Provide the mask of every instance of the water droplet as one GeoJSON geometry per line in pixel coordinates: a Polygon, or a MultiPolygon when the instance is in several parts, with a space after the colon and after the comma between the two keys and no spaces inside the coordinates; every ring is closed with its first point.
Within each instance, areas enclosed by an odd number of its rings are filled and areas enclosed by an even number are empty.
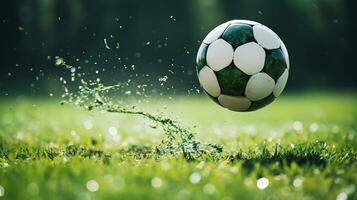
{"type": "Polygon", "coordinates": [[[64,64],[64,60],[61,58],[56,56],[55,59],[55,65],[59,66],[64,64]]]}
{"type": "Polygon", "coordinates": [[[152,187],[156,188],[160,188],[162,185],[162,180],[160,178],[156,177],[154,177],[151,181],[151,183],[152,187]]]}
{"type": "Polygon", "coordinates": [[[94,180],[89,180],[86,185],[86,186],[88,190],[88,191],[93,192],[94,192],[98,191],[99,187],[99,184],[94,180]]]}
{"type": "Polygon", "coordinates": [[[293,182],[293,186],[297,188],[301,186],[303,182],[302,179],[298,178],[295,178],[293,182]]]}
{"type": "Polygon", "coordinates": [[[88,130],[92,129],[93,128],[93,124],[92,124],[91,120],[87,119],[89,120],[84,121],[84,127],[88,130]]]}
{"type": "Polygon", "coordinates": [[[107,134],[104,135],[105,139],[104,137],[106,145],[108,148],[113,147],[111,146],[119,142],[121,137],[120,136],[118,133],[118,131],[116,127],[110,127],[109,129],[108,127],[108,131],[107,134]]]}
{"type": "Polygon", "coordinates": [[[176,20],[172,14],[170,17],[170,19],[172,19],[173,21],[177,21],[176,20]]]}
{"type": "Polygon", "coordinates": [[[73,138],[77,141],[81,140],[80,139],[80,136],[78,135],[76,131],[72,130],[70,133],[73,138]]]}
{"type": "Polygon", "coordinates": [[[105,47],[105,48],[109,50],[111,49],[109,46],[106,38],[103,39],[105,47]]]}
{"type": "Polygon", "coordinates": [[[311,124],[310,124],[309,128],[310,132],[315,133],[317,130],[318,132],[319,127],[317,123],[313,123],[311,124]]]}
{"type": "Polygon", "coordinates": [[[191,183],[195,184],[199,183],[201,179],[201,175],[199,173],[195,172],[191,174],[189,178],[189,179],[191,183]]]}
{"type": "Polygon", "coordinates": [[[302,131],[303,127],[303,125],[300,121],[296,121],[292,123],[294,124],[292,125],[294,130],[298,132],[302,131]]]}
{"type": "Polygon", "coordinates": [[[117,135],[118,133],[117,128],[115,127],[112,127],[108,128],[108,130],[109,134],[113,135],[117,135]]]}
{"type": "Polygon", "coordinates": [[[257,184],[256,184],[258,188],[262,190],[266,189],[269,185],[269,180],[267,178],[263,177],[257,180],[257,184]]]}
{"type": "Polygon", "coordinates": [[[342,192],[338,194],[336,198],[336,200],[347,200],[348,195],[346,194],[348,193],[342,192]]]}

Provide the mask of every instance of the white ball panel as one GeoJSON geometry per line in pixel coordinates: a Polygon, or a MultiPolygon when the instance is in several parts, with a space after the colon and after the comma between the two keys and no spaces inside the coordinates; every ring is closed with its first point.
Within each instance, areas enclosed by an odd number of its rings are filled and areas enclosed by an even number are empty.
{"type": "Polygon", "coordinates": [[[219,96],[221,92],[219,84],[215,74],[213,70],[206,66],[199,71],[198,75],[199,81],[202,86],[207,93],[214,97],[218,97],[219,96]]]}
{"type": "Polygon", "coordinates": [[[280,40],[281,44],[281,49],[283,53],[287,66],[288,70],[290,66],[289,60],[289,57],[288,52],[284,43],[280,40]]]}
{"type": "Polygon", "coordinates": [[[226,23],[222,24],[213,29],[209,34],[208,32],[208,35],[204,38],[203,43],[209,44],[216,40],[222,35],[225,30],[230,24],[229,23],[226,23]]]}
{"type": "Polygon", "coordinates": [[[270,29],[263,25],[257,25],[253,27],[253,32],[254,36],[258,43],[260,45],[269,50],[279,48],[281,43],[279,37],[270,29]]]}
{"type": "Polygon", "coordinates": [[[251,101],[245,97],[235,96],[224,95],[220,95],[218,98],[219,103],[224,107],[234,111],[242,111],[246,110],[250,107],[251,103],[251,101]]]}
{"type": "Polygon", "coordinates": [[[252,75],[257,73],[261,71],[263,69],[265,61],[265,52],[263,48],[261,46],[254,42],[250,42],[250,43],[245,44],[238,47],[237,48],[234,53],[234,64],[242,71],[248,75],[252,75]]]}
{"type": "Polygon", "coordinates": [[[250,78],[247,83],[245,92],[245,96],[249,99],[253,101],[257,101],[262,99],[270,95],[275,87],[275,80],[265,73],[261,72],[250,77],[250,78]]]}
{"type": "Polygon", "coordinates": [[[209,67],[215,71],[218,71],[228,66],[232,62],[233,56],[233,47],[223,39],[218,39],[209,45],[207,52],[206,60],[209,67]]]}
{"type": "Polygon", "coordinates": [[[259,25],[260,23],[254,21],[246,20],[230,20],[232,21],[228,21],[227,23],[231,23],[231,24],[235,23],[239,23],[251,25],[259,25]]]}
{"type": "Polygon", "coordinates": [[[288,69],[285,69],[284,73],[281,75],[277,81],[273,91],[274,96],[277,97],[281,94],[285,87],[288,79],[288,69]]]}

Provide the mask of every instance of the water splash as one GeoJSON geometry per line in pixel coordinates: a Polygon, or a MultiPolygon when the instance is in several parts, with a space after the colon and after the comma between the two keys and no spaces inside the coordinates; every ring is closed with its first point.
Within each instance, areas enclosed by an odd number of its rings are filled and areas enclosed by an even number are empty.
{"type": "MultiPolygon", "coordinates": [[[[169,154],[174,155],[182,155],[187,160],[194,160],[206,155],[216,159],[223,153],[223,147],[220,145],[208,143],[203,143],[195,139],[195,133],[184,127],[177,121],[163,115],[146,112],[138,109],[134,106],[126,106],[119,103],[111,97],[110,92],[124,89],[125,85],[119,84],[107,86],[101,83],[99,79],[92,81],[85,81],[82,76],[77,76],[78,80],[80,80],[78,90],[72,92],[68,86],[66,80],[62,78],[61,81],[64,88],[64,94],[61,96],[66,99],[64,102],[73,104],[81,107],[89,111],[94,110],[105,111],[111,113],[126,114],[139,115],[156,123],[162,127],[165,136],[159,145],[155,146],[156,154],[160,156],[169,154]]],[[[65,69],[72,71],[76,68],[66,63],[63,58],[56,57],[55,61],[55,65],[65,67],[65,69]]],[[[73,72],[71,72],[71,80],[77,80],[73,78],[73,72]]]]}

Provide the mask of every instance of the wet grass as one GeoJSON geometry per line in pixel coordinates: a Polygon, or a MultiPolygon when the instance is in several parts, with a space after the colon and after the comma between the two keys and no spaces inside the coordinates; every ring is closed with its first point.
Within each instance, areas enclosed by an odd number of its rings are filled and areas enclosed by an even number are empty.
{"type": "Polygon", "coordinates": [[[165,128],[156,122],[137,115],[118,114],[96,110],[89,112],[72,105],[59,105],[57,100],[31,99],[10,99],[0,101],[0,193],[3,199],[225,199],[333,199],[342,198],[357,199],[357,148],[357,97],[350,94],[334,94],[311,94],[283,96],[270,106],[260,111],[249,113],[235,113],[222,109],[205,97],[177,97],[172,100],[164,99],[153,99],[148,103],[144,103],[137,108],[158,116],[166,116],[194,134],[195,141],[205,144],[217,144],[223,147],[222,152],[207,148],[198,154],[188,157],[186,153],[158,152],[158,147],[163,144],[165,128]],[[268,187],[261,189],[257,187],[258,180],[269,181],[268,187]]]}

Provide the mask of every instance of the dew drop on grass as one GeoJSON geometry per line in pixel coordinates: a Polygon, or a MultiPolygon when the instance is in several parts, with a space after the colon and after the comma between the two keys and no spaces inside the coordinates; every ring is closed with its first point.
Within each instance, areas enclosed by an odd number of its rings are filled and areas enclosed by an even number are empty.
{"type": "Polygon", "coordinates": [[[85,129],[89,130],[93,128],[93,126],[92,121],[88,119],[89,120],[85,120],[83,124],[85,128],[85,129]]]}
{"type": "Polygon", "coordinates": [[[196,184],[200,182],[201,178],[201,175],[197,172],[195,172],[191,174],[189,178],[189,179],[192,184],[196,184]]]}
{"type": "Polygon", "coordinates": [[[151,181],[151,183],[152,187],[156,188],[160,188],[162,185],[162,180],[160,178],[156,177],[154,177],[151,181]]]}
{"type": "Polygon", "coordinates": [[[88,190],[88,191],[93,192],[95,192],[99,190],[99,185],[97,181],[93,180],[89,180],[88,182],[87,180],[86,186],[88,190]]]}
{"type": "Polygon", "coordinates": [[[318,131],[319,127],[317,123],[312,123],[311,125],[310,123],[309,130],[310,132],[314,133],[318,131]]]}
{"type": "Polygon", "coordinates": [[[72,130],[70,133],[73,138],[77,141],[81,140],[80,139],[80,136],[78,135],[76,131],[72,130]]]}
{"type": "Polygon", "coordinates": [[[343,192],[342,192],[338,194],[336,198],[336,200],[347,200],[348,196],[347,193],[343,192]]]}
{"type": "Polygon", "coordinates": [[[117,128],[115,127],[112,127],[108,128],[108,131],[110,135],[117,135],[118,133],[117,128]]]}
{"type": "Polygon", "coordinates": [[[303,182],[301,178],[295,178],[293,182],[293,186],[296,188],[302,187],[301,186],[303,182]]]}
{"type": "Polygon", "coordinates": [[[268,179],[264,177],[263,177],[259,179],[258,179],[256,184],[258,188],[258,189],[262,190],[266,189],[269,185],[269,179],[268,179]]]}
{"type": "Polygon", "coordinates": [[[111,144],[115,144],[119,142],[120,138],[120,135],[119,135],[116,127],[110,127],[105,135],[104,134],[105,138],[104,137],[106,144],[110,146],[111,144]]]}
{"type": "Polygon", "coordinates": [[[303,127],[303,125],[300,121],[296,121],[292,123],[294,124],[292,125],[294,130],[298,132],[302,131],[303,127]]]}

